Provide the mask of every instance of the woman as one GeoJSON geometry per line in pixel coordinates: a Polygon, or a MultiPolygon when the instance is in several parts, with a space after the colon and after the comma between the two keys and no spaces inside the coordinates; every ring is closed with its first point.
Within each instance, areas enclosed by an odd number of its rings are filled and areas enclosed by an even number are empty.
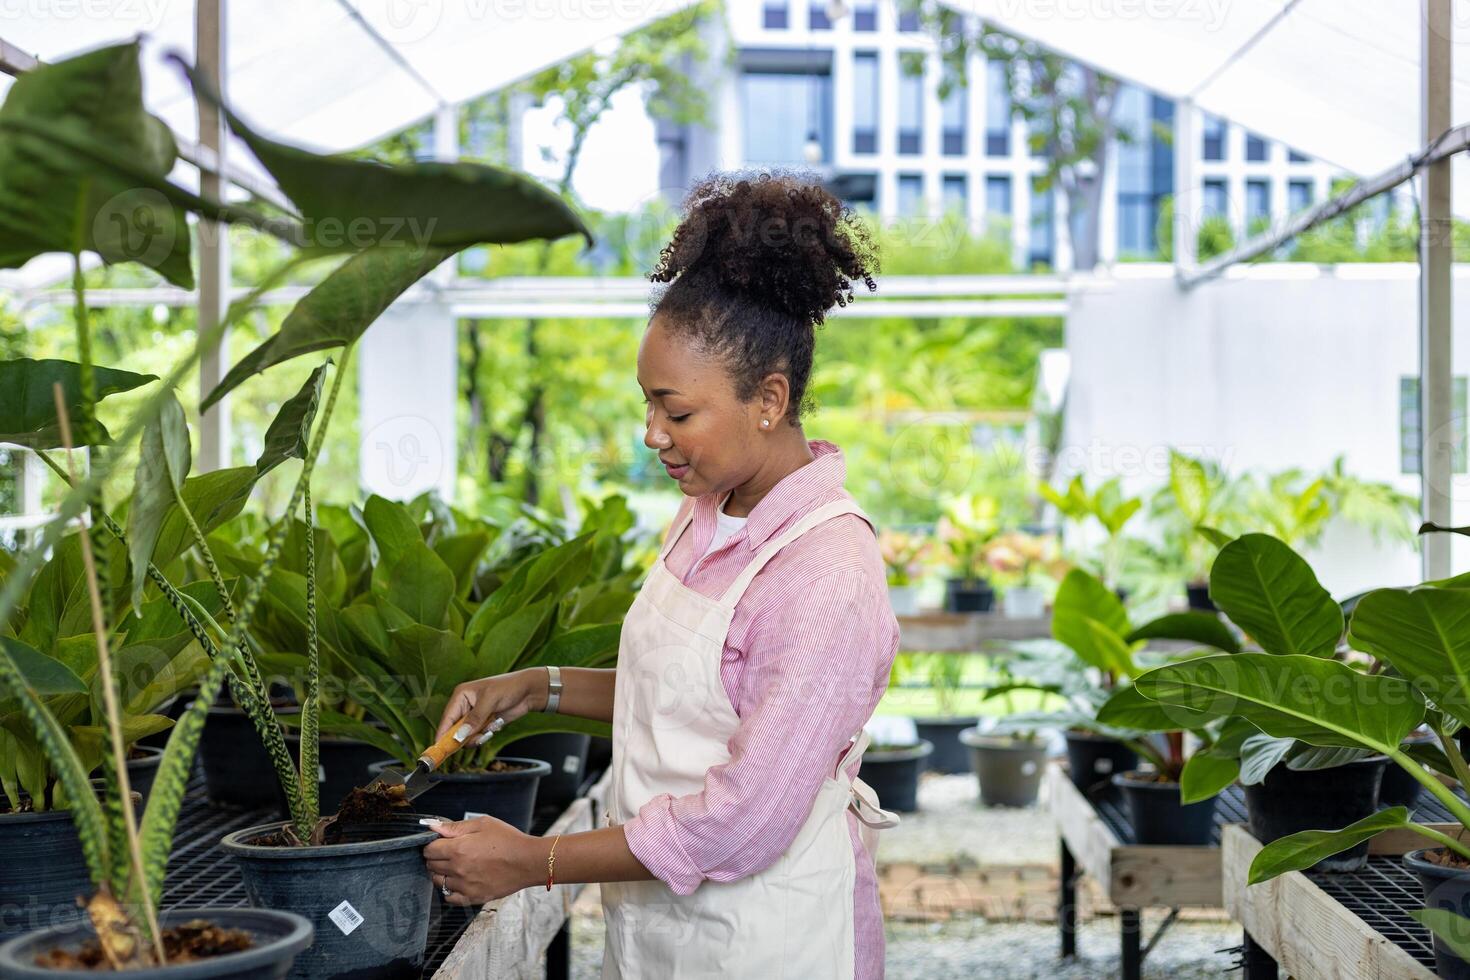
{"type": "Polygon", "coordinates": [[[696,188],[652,278],[669,284],[657,303],[638,354],[638,379],[648,405],[645,440],[686,496],[656,562],[624,622],[616,670],[536,668],[464,684],[455,691],[439,728],[469,737],[537,709],[612,722],[613,751],[606,827],[550,841],[528,836],[490,817],[440,825],[425,854],[434,881],[454,904],[477,904],[549,881],[600,882],[607,927],[604,977],[874,978],[883,974],[883,931],[872,858],[859,830],[895,823],[856,776],[867,737],[861,731],[885,688],[898,640],[873,527],[843,488],[844,462],[837,446],[805,438],[800,422],[818,326],[831,306],[851,300],[853,280],[872,288],[873,248],[852,214],[823,189],[788,178],[713,176],[696,188]]]}

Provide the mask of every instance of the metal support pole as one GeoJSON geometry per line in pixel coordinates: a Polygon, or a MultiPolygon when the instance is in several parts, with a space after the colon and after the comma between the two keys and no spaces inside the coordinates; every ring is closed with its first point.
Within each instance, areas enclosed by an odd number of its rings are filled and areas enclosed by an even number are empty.
{"type": "MultiPolygon", "coordinates": [[[[199,223],[199,281],[198,329],[201,335],[216,328],[225,318],[231,291],[227,226],[200,218],[199,223]]],[[[199,70],[222,95],[226,90],[225,0],[198,0],[196,11],[196,57],[199,70]]],[[[196,470],[203,472],[225,468],[230,464],[230,423],[228,396],[201,415],[199,424],[200,436],[196,470]]],[[[222,164],[224,159],[224,124],[221,113],[209,101],[200,98],[197,102],[200,146],[222,164]]],[[[228,370],[228,335],[220,337],[218,343],[203,353],[199,369],[200,401],[222,380],[228,370]]],[[[226,185],[217,173],[200,169],[200,194],[205,197],[222,200],[226,185]]]]}
{"type": "Polygon", "coordinates": [[[1064,839],[1060,845],[1060,868],[1058,918],[1061,948],[1061,956],[1066,957],[1076,957],[1076,938],[1077,916],[1076,891],[1077,868],[1075,859],[1064,839]]]}
{"type": "Polygon", "coordinates": [[[1120,910],[1121,965],[1121,980],[1142,980],[1142,967],[1143,957],[1141,945],[1141,910],[1134,908],[1125,908],[1120,910]]]}
{"type": "Polygon", "coordinates": [[[1278,980],[1279,972],[1278,965],[1272,956],[1251,937],[1249,933],[1243,930],[1244,938],[1242,960],[1242,972],[1243,980],[1278,980]]]}
{"type": "Polygon", "coordinates": [[[570,916],[555,934],[547,947],[545,972],[547,980],[569,980],[571,973],[571,921],[570,916]]]}
{"type": "MultiPolygon", "coordinates": [[[[1450,160],[1446,159],[1427,166],[1423,171],[1421,212],[1420,277],[1421,506],[1423,519],[1443,525],[1452,525],[1452,491],[1455,424],[1453,419],[1452,340],[1452,280],[1453,240],[1450,160]]],[[[1447,131],[1451,126],[1452,66],[1452,0],[1424,0],[1422,38],[1422,133],[1426,145],[1447,131]]],[[[1423,575],[1427,580],[1449,577],[1451,536],[1432,534],[1421,537],[1423,575]]]]}
{"type": "Polygon", "coordinates": [[[1198,207],[1194,161],[1197,148],[1197,112],[1192,99],[1185,98],[1176,103],[1174,125],[1174,170],[1173,255],[1176,275],[1183,276],[1197,265],[1197,241],[1196,214],[1198,207]]]}

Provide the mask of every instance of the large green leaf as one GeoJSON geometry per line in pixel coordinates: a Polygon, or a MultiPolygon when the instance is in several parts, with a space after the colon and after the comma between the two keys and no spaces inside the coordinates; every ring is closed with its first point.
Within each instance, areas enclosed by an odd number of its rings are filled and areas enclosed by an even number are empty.
{"type": "Polygon", "coordinates": [[[1097,721],[1114,727],[1144,732],[1166,732],[1203,729],[1213,716],[1177,705],[1154,701],[1141,694],[1136,687],[1128,686],[1119,689],[1109,697],[1097,713],[1097,721]]]}
{"type": "Polygon", "coordinates": [[[0,636],[0,646],[31,690],[42,696],[86,693],[87,687],[81,678],[64,664],[13,638],[0,636]]]}
{"type": "Polygon", "coordinates": [[[1441,710],[1463,723],[1470,724],[1470,591],[1462,589],[1377,589],[1359,600],[1350,623],[1349,643],[1353,648],[1374,655],[1416,685],[1441,710]]]}
{"type": "Polygon", "coordinates": [[[148,569],[165,517],[174,508],[191,465],[191,450],[187,422],[182,407],[171,391],[164,396],[158,413],[145,424],[141,436],[133,493],[127,515],[127,538],[133,580],[132,603],[135,613],[141,610],[148,569]]]}
{"type": "Polygon", "coordinates": [[[1180,778],[1181,802],[1185,804],[1203,801],[1217,795],[1236,780],[1239,774],[1239,765],[1237,760],[1224,755],[1202,750],[1194,753],[1185,763],[1180,778]]]}
{"type": "Polygon", "coordinates": [[[477,653],[476,672],[487,676],[504,673],[515,669],[519,659],[533,640],[546,626],[555,610],[555,598],[547,597],[519,608],[490,626],[477,653]]]}
{"type": "Polygon", "coordinates": [[[1231,653],[1239,651],[1239,643],[1227,625],[1215,615],[1201,612],[1184,612],[1165,615],[1155,619],[1132,631],[1125,639],[1129,643],[1152,639],[1167,639],[1201,643],[1231,653]]]}
{"type": "MultiPolygon", "coordinates": [[[[255,485],[255,470],[247,466],[212,471],[187,478],[180,493],[184,502],[205,536],[240,514],[255,485]]],[[[183,514],[175,506],[165,516],[153,554],[153,562],[160,567],[166,566],[194,544],[183,514]]]]}
{"type": "Polygon", "coordinates": [[[1239,778],[1244,786],[1260,785],[1272,770],[1289,756],[1298,743],[1292,738],[1280,738],[1259,732],[1246,739],[1239,748],[1240,771],[1239,778]]]}
{"type": "Polygon", "coordinates": [[[386,586],[386,568],[395,563],[414,545],[424,544],[422,533],[404,505],[373,494],[365,503],[362,509],[363,520],[372,538],[375,550],[374,561],[375,573],[381,568],[383,573],[374,574],[376,579],[386,586]]]}
{"type": "Polygon", "coordinates": [[[447,623],[449,607],[455,593],[455,582],[453,574],[445,563],[420,539],[409,546],[401,556],[387,568],[387,586],[383,597],[409,615],[418,623],[438,629],[444,628],[447,623]]]}
{"type": "MultiPolygon", "coordinates": [[[[54,384],[61,383],[74,446],[86,444],[82,425],[83,402],[80,378],[81,365],[67,360],[18,358],[0,361],[0,442],[16,444],[39,450],[56,448],[62,445],[54,395],[54,384]]],[[[129,391],[155,380],[157,376],[140,374],[103,367],[94,367],[95,391],[99,400],[115,393],[129,391]]],[[[97,427],[102,443],[110,442],[110,437],[99,423],[97,427]]]]}
{"type": "Polygon", "coordinates": [[[1286,544],[1267,534],[1247,534],[1233,541],[1221,550],[1210,572],[1210,596],[1218,607],[1270,654],[1331,657],[1343,633],[1342,609],[1320,584],[1310,566],[1286,544]]]}
{"type": "Polygon", "coordinates": [[[1094,576],[1080,569],[1072,569],[1064,579],[1055,597],[1052,621],[1052,633],[1055,638],[1072,649],[1083,661],[1096,668],[1119,674],[1132,673],[1132,657],[1124,638],[1131,630],[1124,606],[1116,595],[1094,576]]]}
{"type": "Polygon", "coordinates": [[[1423,721],[1425,705],[1421,694],[1402,678],[1364,673],[1339,662],[1310,656],[1245,653],[1207,657],[1173,664],[1143,673],[1135,684],[1150,699],[1195,709],[1218,718],[1241,717],[1271,736],[1297,739],[1314,745],[1366,747],[1385,753],[1396,751],[1403,738],[1423,721]]]}
{"type": "Polygon", "coordinates": [[[191,289],[194,283],[190,265],[190,232],[185,213],[159,191],[177,158],[175,141],[165,122],[144,111],[137,42],[98,49],[28,71],[16,79],[0,109],[0,268],[15,268],[41,253],[95,251],[108,263],[131,261],[153,268],[175,285],[191,289]],[[98,161],[112,156],[128,161],[128,173],[98,161]],[[76,145],[99,148],[99,156],[76,152],[76,145]],[[42,136],[34,127],[66,137],[64,141],[42,136]]]}
{"type": "Polygon", "coordinates": [[[284,403],[266,431],[264,448],[255,465],[257,477],[262,477],[288,458],[305,459],[308,449],[312,426],[321,397],[327,368],[332,362],[328,360],[314,370],[299,391],[284,403]]]}
{"type": "Polygon", "coordinates": [[[1427,928],[1439,941],[1443,943],[1457,956],[1463,960],[1470,961],[1470,919],[1449,908],[1425,908],[1410,911],[1410,915],[1427,928]]]}
{"type": "MultiPolygon", "coordinates": [[[[474,244],[503,244],[581,234],[591,243],[591,235],[572,209],[553,192],[521,173],[472,163],[420,163],[395,167],[345,156],[324,156],[266,138],[252,130],[226,106],[221,106],[229,126],[248,146],[301,211],[312,246],[334,250],[356,250],[378,245],[462,248],[474,244]]],[[[194,70],[184,66],[198,97],[220,105],[217,93],[194,70]]]]}
{"type": "Polygon", "coordinates": [[[1324,859],[1348,849],[1385,831],[1412,826],[1407,808],[1400,806],[1382,810],[1339,830],[1306,830],[1280,838],[1263,847],[1251,862],[1247,882],[1252,885],[1268,881],[1284,873],[1307,869],[1324,859]]]}
{"type": "Polygon", "coordinates": [[[618,653],[621,633],[621,624],[601,624],[574,628],[558,634],[533,655],[519,662],[517,667],[528,667],[552,665],[597,668],[611,667],[615,665],[618,653]]]}
{"type": "Polygon", "coordinates": [[[476,530],[443,536],[434,542],[433,549],[451,570],[457,584],[457,593],[460,598],[467,598],[473,585],[478,564],[491,542],[492,535],[487,530],[476,530]]]}

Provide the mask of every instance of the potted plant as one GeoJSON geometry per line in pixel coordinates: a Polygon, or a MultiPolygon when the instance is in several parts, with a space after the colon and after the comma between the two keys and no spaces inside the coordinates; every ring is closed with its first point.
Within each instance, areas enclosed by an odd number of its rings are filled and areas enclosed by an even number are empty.
{"type": "Polygon", "coordinates": [[[1219,546],[1219,537],[1200,533],[1202,529],[1219,529],[1232,525],[1241,505],[1242,483],[1229,480],[1221,467],[1211,461],[1192,458],[1171,449],[1169,457],[1169,479],[1153,499],[1152,512],[1164,528],[1166,542],[1174,563],[1184,574],[1188,609],[1206,612],[1216,611],[1209,594],[1209,578],[1211,563],[1219,546]]]}
{"type": "MultiPolygon", "coordinates": [[[[959,738],[971,754],[971,767],[977,776],[981,805],[1023,807],[1033,805],[1037,798],[1047,756],[1047,744],[1041,727],[1022,723],[1018,726],[1004,727],[991,726],[989,732],[979,726],[961,731],[959,738]]],[[[1000,697],[1006,712],[999,725],[1005,726],[1006,719],[1018,715],[1014,699],[1020,680],[1013,671],[1014,656],[994,663],[994,681],[984,692],[984,698],[1000,697]]]]}
{"type": "Polygon", "coordinates": [[[1066,568],[1055,554],[1054,541],[1051,537],[1017,531],[1003,534],[989,542],[985,548],[985,559],[996,581],[1003,586],[1002,608],[1006,616],[1018,618],[1040,618],[1045,614],[1047,597],[1045,586],[1065,574],[1066,568]]]}
{"type": "Polygon", "coordinates": [[[977,715],[960,713],[960,698],[964,676],[969,657],[960,653],[939,652],[935,653],[904,653],[895,658],[895,668],[901,675],[922,677],[928,684],[938,711],[937,715],[914,718],[918,738],[932,746],[932,751],[927,753],[925,767],[932,771],[947,774],[971,772],[969,752],[960,741],[960,733],[978,722],[977,715]]]}
{"type": "Polygon", "coordinates": [[[914,812],[918,810],[917,791],[920,776],[934,747],[930,741],[920,739],[907,744],[872,743],[863,755],[860,775],[876,794],[883,808],[903,812],[914,812]]]}
{"type": "Polygon", "coordinates": [[[986,576],[984,547],[999,531],[1000,505],[994,497],[977,494],[952,500],[937,525],[937,538],[950,563],[951,577],[946,580],[945,610],[949,612],[990,612],[994,605],[995,593],[986,576]]]}
{"type": "Polygon", "coordinates": [[[1121,588],[1121,575],[1123,558],[1124,528],[1143,506],[1143,499],[1124,496],[1118,477],[1105,481],[1093,491],[1088,491],[1081,475],[1073,478],[1063,493],[1048,484],[1039,484],[1038,490],[1042,497],[1055,506],[1061,515],[1082,526],[1090,518],[1097,521],[1105,535],[1096,573],[1110,587],[1117,591],[1121,588]]]}
{"type": "Polygon", "coordinates": [[[916,533],[887,529],[879,533],[878,542],[886,569],[889,600],[896,616],[915,616],[919,610],[917,577],[931,544],[928,539],[916,533]]]}

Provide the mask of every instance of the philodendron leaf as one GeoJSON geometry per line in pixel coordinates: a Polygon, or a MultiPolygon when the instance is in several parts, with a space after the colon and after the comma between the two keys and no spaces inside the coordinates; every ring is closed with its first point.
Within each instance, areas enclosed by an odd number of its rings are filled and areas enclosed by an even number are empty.
{"type": "Polygon", "coordinates": [[[137,42],[98,49],[28,71],[16,79],[0,109],[0,268],[15,268],[41,253],[95,251],[108,263],[137,262],[156,270],[170,282],[187,289],[194,285],[190,264],[191,239],[186,214],[160,191],[178,156],[175,141],[166,123],[144,111],[137,42]],[[99,161],[114,158],[127,161],[128,172],[99,161]],[[99,153],[78,152],[78,148],[96,147],[99,153]],[[43,134],[48,132],[65,137],[64,141],[43,134]]]}
{"type": "MultiPolygon", "coordinates": [[[[0,361],[0,443],[12,443],[36,450],[59,448],[62,444],[53,390],[56,383],[61,383],[74,445],[82,445],[82,399],[80,378],[81,364],[64,360],[19,358],[0,361]]],[[[93,367],[97,399],[137,388],[157,379],[155,375],[145,375],[103,367],[93,367]]],[[[97,429],[103,443],[110,442],[110,437],[99,423],[97,429]]]]}
{"type": "Polygon", "coordinates": [[[302,297],[287,315],[279,331],[242,358],[200,404],[202,412],[253,375],[303,354],[345,346],[357,340],[402,293],[456,252],[457,248],[403,246],[376,246],[351,256],[302,297]]]}
{"type": "Polygon", "coordinates": [[[1280,738],[1260,732],[1245,739],[1239,748],[1240,771],[1239,778],[1243,785],[1260,785],[1270,772],[1288,756],[1298,743],[1292,738],[1280,738]]]}
{"type": "Polygon", "coordinates": [[[1228,626],[1215,615],[1201,612],[1184,612],[1165,615],[1140,626],[1125,637],[1128,643],[1151,639],[1167,639],[1201,643],[1233,654],[1239,650],[1239,642],[1228,626]]]}
{"type": "Polygon", "coordinates": [[[1292,771],[1308,771],[1333,768],[1374,757],[1375,753],[1371,749],[1358,748],[1304,746],[1287,757],[1287,768],[1292,771]]]}
{"type": "MultiPolygon", "coordinates": [[[[471,163],[420,163],[395,167],[344,156],[324,156],[266,138],[252,130],[226,106],[221,107],[229,126],[249,147],[301,211],[311,246],[333,250],[356,250],[384,244],[460,248],[475,244],[504,244],[581,234],[591,243],[590,231],[565,201],[534,180],[518,172],[471,163]]],[[[220,105],[217,93],[195,70],[179,61],[200,99],[220,105]]]]}
{"type": "Polygon", "coordinates": [[[1309,656],[1245,653],[1202,658],[1173,664],[1144,673],[1134,683],[1150,699],[1195,709],[1217,718],[1239,716],[1272,736],[1298,739],[1315,745],[1365,747],[1384,753],[1396,750],[1405,736],[1422,722],[1425,706],[1422,695],[1403,678],[1364,673],[1338,661],[1309,656]]]}
{"type": "Polygon", "coordinates": [[[1400,806],[1380,811],[1339,830],[1308,830],[1289,835],[1266,845],[1253,859],[1248,874],[1248,883],[1253,885],[1268,881],[1284,873],[1310,868],[1322,860],[1348,849],[1385,831],[1412,826],[1407,808],[1400,806]]]}
{"type": "Polygon", "coordinates": [[[1096,668],[1118,674],[1130,674],[1132,667],[1131,654],[1123,638],[1131,631],[1124,606],[1116,595],[1094,576],[1080,569],[1073,569],[1064,579],[1055,597],[1052,622],[1052,633],[1055,638],[1073,650],[1083,661],[1096,668]]]}
{"type": "Polygon", "coordinates": [[[1379,589],[1361,598],[1354,612],[1349,629],[1349,643],[1353,648],[1377,657],[1412,682],[1443,711],[1463,723],[1470,723],[1470,591],[1459,589],[1379,589]]]}
{"type": "Polygon", "coordinates": [[[1410,911],[1410,915],[1427,928],[1439,941],[1444,943],[1454,954],[1464,960],[1470,960],[1470,920],[1454,911],[1446,908],[1424,908],[1410,911]]]}
{"type": "Polygon", "coordinates": [[[1206,749],[1195,752],[1186,762],[1180,777],[1181,802],[1185,804],[1203,801],[1217,795],[1236,780],[1239,774],[1239,765],[1236,759],[1226,755],[1213,754],[1206,749]]]}
{"type": "Polygon", "coordinates": [[[132,571],[132,604],[135,612],[141,612],[143,595],[147,582],[147,572],[165,517],[174,507],[191,465],[191,450],[187,423],[183,408],[170,391],[163,399],[158,414],[145,424],[141,437],[133,493],[127,516],[128,549],[132,571]]]}
{"type": "Polygon", "coordinates": [[[1320,584],[1310,566],[1287,545],[1268,534],[1246,534],[1224,546],[1212,567],[1210,579],[1210,596],[1213,602],[1269,654],[1327,657],[1333,655],[1344,629],[1341,608],[1320,584]]]}
{"type": "Polygon", "coordinates": [[[1158,702],[1145,697],[1136,687],[1128,686],[1114,692],[1098,711],[1097,721],[1114,727],[1144,732],[1167,732],[1200,729],[1212,720],[1212,716],[1177,705],[1158,702]]]}
{"type": "Polygon", "coordinates": [[[264,448],[255,465],[257,478],[262,477],[288,458],[305,459],[308,448],[313,421],[319,404],[327,368],[331,363],[330,358],[314,370],[298,392],[284,403],[266,431],[264,448]]]}

